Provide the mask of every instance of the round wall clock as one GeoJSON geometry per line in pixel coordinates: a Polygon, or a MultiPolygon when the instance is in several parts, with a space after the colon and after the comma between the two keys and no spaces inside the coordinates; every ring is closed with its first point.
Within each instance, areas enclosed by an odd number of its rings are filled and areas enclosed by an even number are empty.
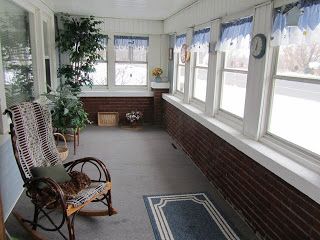
{"type": "Polygon", "coordinates": [[[181,48],[181,62],[184,63],[188,62],[190,57],[190,55],[188,50],[188,46],[187,44],[183,44],[181,48]]]}
{"type": "Polygon", "coordinates": [[[251,41],[250,51],[251,51],[252,56],[258,59],[262,58],[265,54],[266,50],[266,36],[263,34],[256,34],[251,41]]]}

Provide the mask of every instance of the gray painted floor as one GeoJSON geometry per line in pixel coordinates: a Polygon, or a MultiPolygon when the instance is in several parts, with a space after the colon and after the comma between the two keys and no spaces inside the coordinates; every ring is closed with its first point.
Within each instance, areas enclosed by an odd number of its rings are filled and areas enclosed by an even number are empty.
{"type": "MultiPolygon", "coordinates": [[[[81,134],[80,145],[78,153],[75,157],[71,151],[70,160],[86,156],[96,157],[104,161],[110,170],[113,183],[113,205],[119,212],[116,216],[106,217],[86,218],[78,216],[75,223],[76,239],[85,239],[96,240],[100,239],[117,240],[153,240],[154,236],[147,212],[143,200],[143,195],[201,192],[207,192],[216,203],[231,220],[240,232],[240,239],[257,239],[248,227],[217,193],[217,192],[184,152],[173,148],[170,136],[160,128],[152,127],[144,127],[142,131],[114,128],[102,128],[95,126],[89,126],[81,134]]],[[[30,238],[18,224],[14,217],[10,216],[6,224],[8,232],[13,236],[26,240],[30,238]]],[[[22,195],[15,208],[20,213],[24,216],[32,216],[32,204],[22,195]]],[[[48,239],[61,239],[57,234],[50,234],[48,239]]]]}

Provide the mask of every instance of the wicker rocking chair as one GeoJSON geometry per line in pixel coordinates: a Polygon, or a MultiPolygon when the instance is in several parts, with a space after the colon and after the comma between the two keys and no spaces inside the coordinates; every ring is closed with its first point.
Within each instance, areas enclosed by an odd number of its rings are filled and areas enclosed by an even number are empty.
{"type": "Polygon", "coordinates": [[[90,157],[79,159],[62,165],[52,132],[51,115],[47,108],[37,103],[22,103],[6,110],[6,112],[11,118],[10,131],[14,153],[24,184],[26,190],[26,194],[31,200],[34,206],[34,215],[32,220],[28,220],[21,217],[18,213],[13,213],[23,227],[31,234],[34,239],[44,239],[37,230],[39,228],[46,231],[58,231],[64,239],[75,240],[74,223],[74,219],[77,214],[87,216],[110,216],[116,213],[112,206],[111,197],[111,180],[109,172],[103,162],[97,159],[90,157]],[[85,175],[89,180],[89,184],[72,195],[68,195],[65,189],[50,177],[32,177],[32,169],[39,167],[57,166],[58,165],[64,166],[63,171],[65,169],[72,179],[75,174],[81,176],[89,167],[90,171],[97,170],[94,178],[89,178],[85,175]],[[82,208],[93,202],[98,202],[103,203],[105,208],[102,210],[85,210],[82,208]],[[58,211],[61,217],[59,224],[55,223],[50,214],[55,211],[58,211]],[[61,230],[65,223],[69,232],[67,238],[61,230]],[[39,223],[42,218],[46,218],[48,222],[45,226],[39,223]],[[49,228],[47,224],[51,223],[49,228]]]}

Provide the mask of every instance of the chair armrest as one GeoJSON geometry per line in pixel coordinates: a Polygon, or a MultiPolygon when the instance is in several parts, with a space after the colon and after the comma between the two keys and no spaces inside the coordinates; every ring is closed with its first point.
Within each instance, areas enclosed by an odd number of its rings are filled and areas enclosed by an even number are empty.
{"type": "Polygon", "coordinates": [[[28,180],[24,185],[27,189],[27,197],[28,195],[31,199],[33,197],[32,194],[36,193],[40,190],[39,185],[41,183],[43,183],[47,185],[52,192],[56,195],[56,199],[60,201],[63,208],[64,209],[66,209],[66,202],[64,193],[60,186],[59,186],[57,182],[50,178],[46,177],[36,177],[28,180]]]}
{"type": "Polygon", "coordinates": [[[102,173],[105,177],[105,181],[111,182],[111,177],[107,168],[105,164],[100,160],[96,158],[92,157],[86,157],[84,158],[78,159],[71,162],[65,163],[64,166],[67,170],[67,172],[69,172],[73,170],[76,165],[82,164],[81,168],[81,172],[83,172],[83,169],[84,165],[88,163],[94,165],[97,169],[99,173],[99,179],[96,181],[101,181],[102,173]]]}

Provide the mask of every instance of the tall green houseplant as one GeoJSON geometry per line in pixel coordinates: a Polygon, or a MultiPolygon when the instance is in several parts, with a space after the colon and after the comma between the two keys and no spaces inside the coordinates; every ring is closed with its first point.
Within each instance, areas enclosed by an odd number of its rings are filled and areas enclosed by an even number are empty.
{"type": "Polygon", "coordinates": [[[80,92],[83,85],[92,86],[92,80],[90,76],[90,73],[95,71],[95,66],[96,61],[102,59],[99,53],[99,51],[104,49],[103,41],[106,37],[101,33],[101,29],[97,26],[103,22],[97,21],[93,16],[87,17],[74,17],[67,15],[62,15],[61,19],[62,25],[62,29],[60,29],[57,39],[57,45],[61,53],[69,55],[70,64],[63,64],[58,70],[58,76],[64,78],[66,84],[69,84],[72,88],[74,93],[76,94],[80,92]]]}
{"type": "Polygon", "coordinates": [[[53,125],[59,132],[64,133],[68,132],[69,128],[75,130],[84,128],[87,124],[91,124],[88,118],[88,114],[85,111],[82,103],[77,96],[75,96],[70,85],[65,84],[59,87],[61,88],[57,92],[51,91],[50,93],[44,94],[50,102],[49,105],[52,111],[52,121],[53,125]]]}

